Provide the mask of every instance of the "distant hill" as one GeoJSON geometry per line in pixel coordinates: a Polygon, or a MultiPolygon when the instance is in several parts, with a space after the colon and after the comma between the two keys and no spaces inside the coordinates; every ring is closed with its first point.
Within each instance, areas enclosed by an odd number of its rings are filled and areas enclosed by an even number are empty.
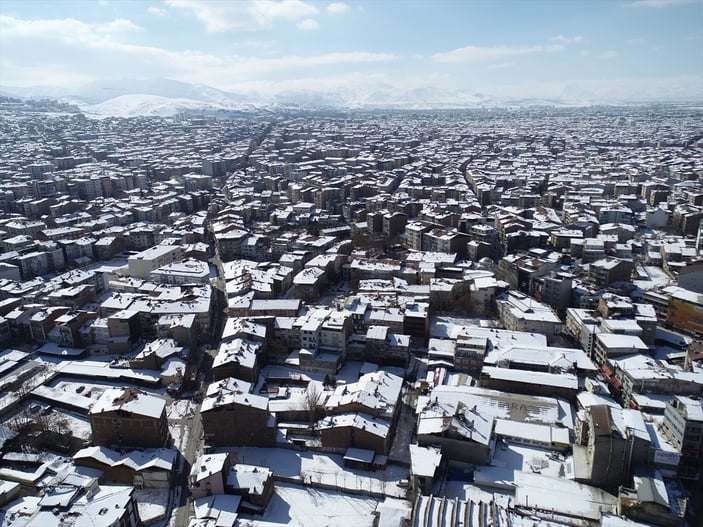
{"type": "MultiPolygon", "coordinates": [[[[183,112],[237,112],[245,114],[255,111],[300,110],[338,110],[369,109],[426,110],[545,106],[586,106],[605,102],[602,96],[574,86],[566,87],[563,97],[541,98],[521,98],[501,97],[464,90],[453,90],[430,86],[404,90],[385,84],[379,84],[363,88],[341,88],[337,90],[285,90],[269,95],[227,92],[207,85],[187,83],[168,79],[118,79],[91,82],[75,89],[41,86],[23,88],[7,86],[0,87],[0,95],[13,98],[32,99],[50,98],[77,105],[88,115],[103,116],[171,116],[183,112]]],[[[631,100],[607,100],[611,104],[647,103],[645,93],[640,98],[631,100]]]]}
{"type": "Polygon", "coordinates": [[[229,101],[218,103],[208,102],[180,97],[165,97],[147,94],[128,94],[115,97],[96,104],[83,104],[79,105],[82,111],[88,116],[96,116],[100,117],[111,116],[121,117],[158,116],[164,117],[171,116],[184,112],[199,111],[241,111],[251,108],[244,106],[237,106],[229,101]]]}

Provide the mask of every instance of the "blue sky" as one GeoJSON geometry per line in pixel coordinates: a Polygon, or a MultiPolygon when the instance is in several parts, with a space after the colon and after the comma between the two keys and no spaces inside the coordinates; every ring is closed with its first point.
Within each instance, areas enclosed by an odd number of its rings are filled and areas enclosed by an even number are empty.
{"type": "Polygon", "coordinates": [[[434,87],[516,97],[551,97],[569,94],[703,98],[703,0],[530,0],[420,1],[380,0],[359,2],[183,0],[146,1],[142,0],[68,1],[0,0],[0,84],[6,86],[76,86],[93,80],[160,77],[205,84],[225,90],[271,93],[289,89],[335,90],[340,89],[372,89],[381,86],[403,89],[434,87]]]}

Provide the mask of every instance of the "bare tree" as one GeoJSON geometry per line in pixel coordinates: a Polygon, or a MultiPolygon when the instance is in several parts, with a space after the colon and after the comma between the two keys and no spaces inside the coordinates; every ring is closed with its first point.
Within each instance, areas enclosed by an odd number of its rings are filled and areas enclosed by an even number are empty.
{"type": "Polygon", "coordinates": [[[303,403],[304,404],[304,408],[308,413],[310,428],[312,429],[318,413],[318,410],[323,398],[323,393],[316,383],[310,382],[307,387],[303,403]]]}

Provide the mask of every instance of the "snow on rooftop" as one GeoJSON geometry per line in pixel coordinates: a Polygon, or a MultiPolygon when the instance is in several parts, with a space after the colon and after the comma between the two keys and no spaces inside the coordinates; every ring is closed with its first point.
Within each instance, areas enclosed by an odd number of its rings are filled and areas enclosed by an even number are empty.
{"type": "Polygon", "coordinates": [[[435,472],[441,461],[442,457],[441,450],[436,448],[428,447],[424,447],[414,444],[409,445],[411,461],[411,471],[413,475],[430,477],[434,477],[435,472]]]}
{"type": "Polygon", "coordinates": [[[551,397],[516,394],[483,388],[467,386],[436,386],[429,396],[418,397],[417,411],[419,415],[434,404],[457,406],[459,402],[471,409],[475,407],[478,414],[486,416],[514,421],[548,424],[558,424],[567,428],[573,428],[573,421],[570,406],[567,402],[551,397]]]}
{"type": "Polygon", "coordinates": [[[377,499],[361,496],[355,496],[334,491],[308,487],[302,487],[286,484],[276,484],[274,494],[261,517],[246,518],[247,523],[253,527],[272,527],[276,525],[285,525],[289,527],[327,527],[331,525],[341,526],[374,527],[374,512],[379,502],[377,499]]]}
{"type": "Polygon", "coordinates": [[[91,414],[96,414],[120,410],[157,419],[165,412],[166,401],[162,398],[144,393],[132,388],[125,389],[115,388],[109,388],[103,392],[101,396],[90,411],[91,414]]]}
{"type": "Polygon", "coordinates": [[[530,385],[537,385],[563,388],[576,391],[578,388],[578,378],[575,374],[565,372],[557,373],[513,369],[483,366],[481,373],[491,379],[502,381],[517,382],[530,385]]]}

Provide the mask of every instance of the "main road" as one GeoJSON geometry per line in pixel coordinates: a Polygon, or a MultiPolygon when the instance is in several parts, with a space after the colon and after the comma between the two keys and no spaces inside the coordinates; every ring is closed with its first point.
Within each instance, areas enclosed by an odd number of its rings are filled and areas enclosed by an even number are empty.
{"type": "Polygon", "coordinates": [[[226,303],[226,296],[221,262],[216,255],[211,261],[217,268],[217,278],[213,280],[213,289],[212,293],[215,297],[215,304],[213,310],[210,332],[208,340],[209,347],[198,359],[197,390],[193,400],[193,411],[171,423],[180,426],[181,436],[181,445],[175,445],[180,453],[178,473],[175,486],[174,507],[172,513],[170,525],[176,527],[185,526],[193,513],[191,504],[188,500],[188,479],[192,465],[199,455],[203,453],[203,446],[204,440],[200,412],[202,401],[202,395],[212,378],[212,360],[220,341],[226,319],[225,313],[226,303]]]}
{"type": "Polygon", "coordinates": [[[174,506],[170,525],[177,527],[187,525],[192,512],[190,504],[188,500],[188,479],[193,462],[201,452],[202,442],[202,425],[200,417],[200,402],[198,398],[197,406],[191,416],[180,419],[178,423],[181,429],[181,434],[188,434],[185,446],[181,446],[179,464],[179,469],[175,487],[174,506]]]}

